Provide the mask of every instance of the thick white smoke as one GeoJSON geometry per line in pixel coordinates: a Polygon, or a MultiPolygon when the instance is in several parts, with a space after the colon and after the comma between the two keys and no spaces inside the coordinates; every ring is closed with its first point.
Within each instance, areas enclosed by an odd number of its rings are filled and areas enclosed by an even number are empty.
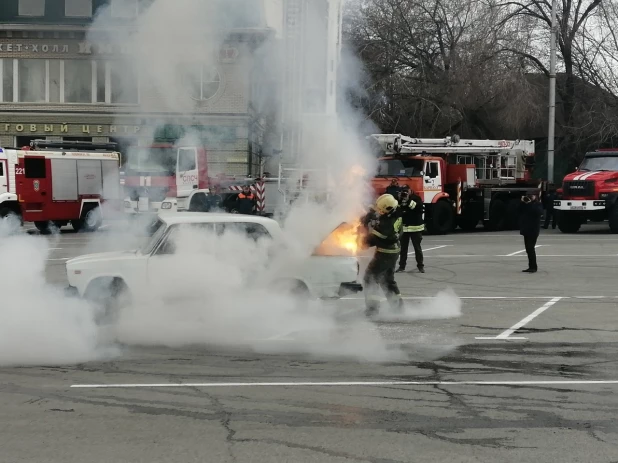
{"type": "MultiPolygon", "coordinates": [[[[149,281],[146,288],[133,288],[134,303],[124,311],[110,338],[129,345],[162,345],[174,347],[195,344],[211,344],[248,347],[259,352],[299,353],[350,358],[365,361],[390,361],[407,360],[406,352],[383,338],[375,325],[364,318],[362,300],[354,313],[345,315],[336,303],[308,302],[281,290],[273,290],[268,282],[306,264],[316,246],[341,222],[356,220],[371,197],[368,181],[376,162],[363,142],[365,117],[341,100],[337,114],[284,121],[303,131],[299,162],[304,168],[324,171],[309,178],[318,191],[308,202],[299,201],[286,211],[282,243],[254,242],[241,235],[184,232],[174,255],[149,262],[149,281]]],[[[235,7],[236,2],[192,0],[155,0],[145,7],[131,31],[121,32],[106,8],[100,9],[88,38],[90,42],[115,45],[131,51],[128,56],[118,58],[127,73],[141,76],[139,113],[173,114],[168,118],[160,117],[159,124],[187,124],[207,106],[214,113],[223,112],[221,101],[241,107],[247,103],[249,82],[256,72],[248,44],[241,45],[241,58],[233,65],[218,63],[219,51],[229,37],[234,24],[241,24],[246,11],[235,7]],[[220,71],[217,98],[196,101],[194,81],[214,64],[220,71]]],[[[94,312],[87,304],[64,299],[61,294],[45,285],[42,274],[47,249],[38,241],[20,241],[20,237],[13,245],[0,242],[0,265],[10,265],[11,278],[5,292],[13,294],[18,287],[26,296],[15,299],[7,310],[0,311],[7,333],[0,339],[1,361],[13,363],[76,362],[97,358],[106,351],[99,350],[100,338],[93,321],[94,312]]],[[[411,320],[459,316],[461,305],[455,294],[444,294],[435,300],[408,307],[403,313],[381,312],[382,320],[411,320]]],[[[280,47],[268,40],[259,47],[259,58],[270,65],[260,67],[265,82],[281,82],[280,47]]],[[[280,92],[271,85],[252,90],[265,114],[280,107],[280,92]]],[[[338,91],[360,90],[354,76],[360,63],[347,59],[342,70],[345,86],[338,91]]],[[[222,163],[216,151],[232,153],[239,148],[211,139],[215,147],[214,162],[222,163]]],[[[305,56],[320,57],[324,54],[315,49],[322,41],[306,40],[305,56]]],[[[106,235],[94,234],[98,250],[106,235]]],[[[126,245],[143,240],[140,232],[126,245]]],[[[103,247],[119,246],[113,237],[103,247]]],[[[197,140],[202,136],[196,133],[187,135],[197,140]]],[[[118,112],[119,121],[127,116],[118,112]]],[[[201,85],[202,96],[208,89],[201,85]]],[[[121,90],[131,91],[132,84],[121,90]]]]}
{"type": "Polygon", "coordinates": [[[69,364],[100,359],[118,353],[115,349],[103,347],[99,344],[98,329],[94,321],[93,308],[83,301],[66,298],[61,289],[47,285],[44,273],[49,247],[47,239],[19,234],[14,234],[14,225],[0,220],[0,293],[3,299],[0,310],[0,365],[54,365],[69,364]]]}

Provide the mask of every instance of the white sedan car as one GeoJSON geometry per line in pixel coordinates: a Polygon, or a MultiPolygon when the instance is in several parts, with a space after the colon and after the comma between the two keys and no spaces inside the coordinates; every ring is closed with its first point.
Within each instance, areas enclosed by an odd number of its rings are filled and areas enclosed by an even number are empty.
{"type": "MultiPolygon", "coordinates": [[[[173,292],[172,264],[179,245],[187,245],[187,238],[180,235],[185,231],[205,237],[205,241],[220,249],[224,247],[219,241],[229,232],[243,237],[237,244],[260,243],[253,252],[263,250],[265,259],[258,261],[263,267],[257,276],[252,275],[251,283],[282,288],[297,295],[313,298],[336,298],[346,293],[362,291],[362,286],[358,283],[359,265],[356,257],[343,253],[321,253],[318,248],[309,258],[297,259],[291,257],[283,231],[275,220],[257,216],[185,212],[160,215],[153,227],[153,233],[145,244],[139,250],[86,255],[67,260],[66,267],[69,286],[67,293],[80,296],[97,303],[110,315],[130,300],[134,301],[150,296],[159,289],[166,286],[173,292]]],[[[197,267],[218,265],[209,260],[208,252],[201,256],[202,247],[196,246],[186,255],[197,267]]],[[[237,246],[229,248],[230,252],[247,253],[246,249],[236,251],[237,246]]],[[[177,275],[176,283],[182,285],[177,275]]],[[[180,257],[176,264],[183,262],[180,257]]]]}

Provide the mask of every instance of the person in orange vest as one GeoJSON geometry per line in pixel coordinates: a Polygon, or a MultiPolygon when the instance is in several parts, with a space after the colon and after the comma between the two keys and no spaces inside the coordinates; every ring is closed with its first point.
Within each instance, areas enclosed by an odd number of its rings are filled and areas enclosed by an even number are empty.
{"type": "Polygon", "coordinates": [[[251,189],[249,185],[245,185],[240,193],[237,198],[237,209],[240,214],[251,215],[255,214],[256,202],[256,198],[251,189]]]}

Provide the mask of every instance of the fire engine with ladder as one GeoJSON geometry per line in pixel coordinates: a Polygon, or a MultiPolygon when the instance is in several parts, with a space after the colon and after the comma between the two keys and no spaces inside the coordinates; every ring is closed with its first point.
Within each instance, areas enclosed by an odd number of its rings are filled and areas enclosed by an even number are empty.
{"type": "Polygon", "coordinates": [[[70,223],[76,231],[96,231],[105,219],[121,213],[120,156],[115,143],[69,142],[50,142],[43,140],[34,140],[29,146],[18,148],[0,148],[0,218],[7,219],[13,217],[21,222],[34,222],[37,229],[43,233],[49,232],[51,227],[60,227],[70,223]]]}
{"type": "Polygon", "coordinates": [[[518,207],[522,196],[529,194],[538,194],[542,182],[531,177],[531,171],[534,164],[534,141],[520,140],[483,140],[461,139],[456,135],[439,139],[415,138],[394,134],[375,134],[367,137],[375,149],[378,157],[378,169],[371,183],[376,195],[383,194],[394,178],[400,186],[407,185],[422,198],[425,205],[425,220],[429,234],[446,234],[459,227],[465,230],[474,230],[481,221],[490,230],[515,229],[518,224],[518,207]]]}

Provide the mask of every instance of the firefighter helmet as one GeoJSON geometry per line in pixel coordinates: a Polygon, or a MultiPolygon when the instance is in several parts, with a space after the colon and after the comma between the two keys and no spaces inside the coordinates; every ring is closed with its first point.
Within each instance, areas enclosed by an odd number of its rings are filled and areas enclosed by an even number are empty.
{"type": "Polygon", "coordinates": [[[377,199],[376,204],[376,209],[379,214],[387,214],[391,212],[397,208],[399,204],[397,200],[393,196],[389,194],[384,194],[377,199]]]}

